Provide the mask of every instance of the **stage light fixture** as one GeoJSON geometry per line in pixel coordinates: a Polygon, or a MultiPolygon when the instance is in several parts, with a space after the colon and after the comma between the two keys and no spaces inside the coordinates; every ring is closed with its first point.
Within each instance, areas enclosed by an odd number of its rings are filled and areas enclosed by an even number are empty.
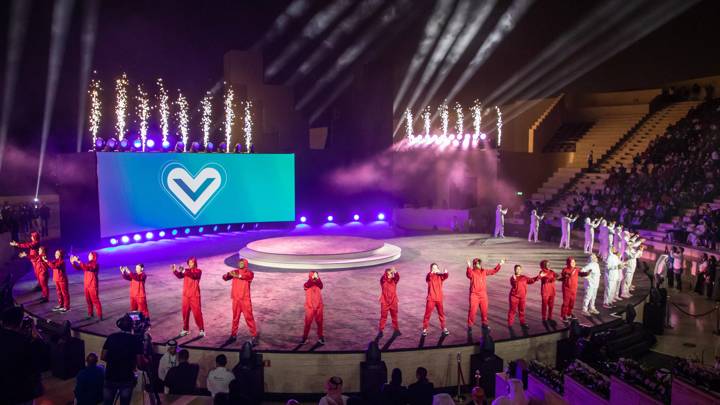
{"type": "Polygon", "coordinates": [[[185,228],[184,232],[186,235],[190,233],[190,228],[185,228]]]}
{"type": "Polygon", "coordinates": [[[334,218],[332,215],[328,215],[330,216],[327,216],[327,221],[329,222],[333,222],[334,218]]]}
{"type": "Polygon", "coordinates": [[[146,147],[147,149],[151,149],[155,147],[155,141],[152,139],[147,139],[146,143],[146,147]]]}
{"type": "Polygon", "coordinates": [[[195,152],[199,152],[201,150],[201,146],[199,142],[195,141],[196,142],[192,142],[191,147],[191,151],[197,153],[195,152]]]}
{"type": "Polygon", "coordinates": [[[169,150],[171,145],[170,146],[170,142],[166,140],[165,139],[162,143],[162,146],[163,150],[169,150]]]}
{"type": "Polygon", "coordinates": [[[487,135],[485,133],[481,133],[480,135],[480,139],[484,141],[485,139],[486,141],[487,135]]]}
{"type": "Polygon", "coordinates": [[[98,151],[102,150],[105,145],[105,141],[101,138],[98,137],[95,141],[94,147],[96,151],[98,151]]]}
{"type": "Polygon", "coordinates": [[[226,227],[227,231],[229,231],[231,230],[231,225],[227,225],[227,229],[226,227]]]}
{"type": "Polygon", "coordinates": [[[178,234],[178,230],[177,229],[173,229],[171,233],[173,235],[171,236],[176,236],[178,234]]]}
{"type": "Polygon", "coordinates": [[[152,232],[147,232],[145,235],[146,240],[152,240],[154,237],[154,233],[152,232]]]}
{"type": "Polygon", "coordinates": [[[120,150],[124,151],[128,149],[130,147],[130,143],[128,139],[127,138],[123,138],[125,139],[120,140],[120,150]]]}
{"type": "Polygon", "coordinates": [[[213,228],[213,232],[217,232],[218,231],[218,227],[216,224],[213,228]]]}
{"type": "Polygon", "coordinates": [[[121,240],[123,244],[127,244],[130,240],[129,236],[125,235],[121,237],[121,240]]]}
{"type": "Polygon", "coordinates": [[[111,238],[110,240],[110,244],[114,246],[115,245],[117,245],[118,241],[116,238],[111,238]]]}
{"type": "Polygon", "coordinates": [[[385,215],[384,213],[380,213],[377,215],[377,219],[381,221],[384,221],[385,219],[385,215]]]}
{"type": "Polygon", "coordinates": [[[214,151],[215,147],[213,143],[212,142],[208,142],[206,147],[205,150],[206,152],[210,153],[214,151]]]}
{"type": "Polygon", "coordinates": [[[106,150],[111,151],[115,150],[117,148],[118,144],[117,140],[115,138],[111,138],[107,141],[106,146],[106,150]]]}
{"type": "Polygon", "coordinates": [[[184,150],[184,143],[181,141],[180,141],[176,143],[175,148],[175,152],[183,152],[184,150]]]}
{"type": "Polygon", "coordinates": [[[135,242],[139,242],[142,238],[140,234],[135,234],[134,236],[133,234],[133,239],[135,242]]]}
{"type": "Polygon", "coordinates": [[[305,216],[301,216],[300,218],[300,222],[302,223],[306,223],[307,219],[305,216]]]}
{"type": "Polygon", "coordinates": [[[218,150],[222,152],[226,151],[227,149],[227,143],[223,142],[221,143],[220,144],[218,150]]]}
{"type": "Polygon", "coordinates": [[[136,150],[141,150],[142,148],[142,141],[139,139],[135,139],[133,142],[133,148],[136,150]]]}
{"type": "Polygon", "coordinates": [[[243,148],[242,144],[238,143],[235,145],[234,152],[237,153],[241,153],[243,152],[243,148]]]}
{"type": "Polygon", "coordinates": [[[204,231],[204,227],[199,227],[198,230],[199,233],[203,233],[204,231]]]}
{"type": "Polygon", "coordinates": [[[159,237],[161,238],[165,237],[166,234],[165,231],[160,231],[158,234],[159,237]]]}
{"type": "Polygon", "coordinates": [[[354,216],[353,214],[353,219],[354,221],[358,221],[360,218],[361,217],[357,214],[355,214],[354,216]]]}

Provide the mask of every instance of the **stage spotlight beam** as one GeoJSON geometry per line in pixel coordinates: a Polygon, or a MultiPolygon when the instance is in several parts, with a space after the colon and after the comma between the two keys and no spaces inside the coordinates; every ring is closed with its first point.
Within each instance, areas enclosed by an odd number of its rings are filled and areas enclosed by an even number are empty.
{"type": "Polygon", "coordinates": [[[76,152],[81,152],[82,146],[82,140],[85,128],[86,109],[87,99],[87,91],[94,49],[97,30],[97,21],[99,5],[99,0],[86,0],[85,4],[83,20],[83,26],[81,40],[82,50],[80,68],[80,76],[78,106],[77,127],[76,152]]]}
{"type": "Polygon", "coordinates": [[[47,143],[57,90],[63,60],[63,56],[74,4],[74,0],[56,0],[53,10],[51,32],[51,40],[49,53],[48,74],[46,89],[41,138],[40,152],[35,197],[38,197],[41,180],[47,143]]]}
{"type": "Polygon", "coordinates": [[[270,28],[260,40],[253,45],[252,50],[260,50],[266,45],[275,41],[285,32],[288,26],[292,21],[305,15],[312,5],[312,2],[308,0],[293,0],[279,16],[275,20],[270,28]]]}
{"type": "Polygon", "coordinates": [[[33,2],[29,0],[13,0],[11,7],[8,38],[3,87],[2,102],[2,114],[0,117],[0,173],[2,170],[2,165],[12,109],[21,57],[24,45],[30,8],[33,2]]]}

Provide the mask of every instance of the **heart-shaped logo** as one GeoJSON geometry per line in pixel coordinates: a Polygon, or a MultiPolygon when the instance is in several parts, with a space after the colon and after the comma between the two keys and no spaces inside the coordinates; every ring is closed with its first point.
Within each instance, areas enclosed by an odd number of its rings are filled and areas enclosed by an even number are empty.
{"type": "Polygon", "coordinates": [[[161,177],[161,182],[166,191],[195,219],[224,185],[226,181],[225,170],[219,165],[214,163],[210,163],[202,167],[195,175],[191,175],[189,171],[181,164],[177,162],[171,162],[164,167],[161,177]]]}

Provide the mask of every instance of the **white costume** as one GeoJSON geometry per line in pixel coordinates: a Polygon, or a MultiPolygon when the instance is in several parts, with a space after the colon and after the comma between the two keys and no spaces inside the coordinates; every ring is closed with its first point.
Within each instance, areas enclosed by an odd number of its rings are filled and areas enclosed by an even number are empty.
{"type": "Polygon", "coordinates": [[[158,378],[163,382],[170,368],[177,366],[178,364],[177,354],[171,355],[166,351],[161,358],[158,364],[158,378]]]}
{"type": "Polygon", "coordinates": [[[599,313],[595,307],[595,302],[600,280],[600,267],[596,256],[591,256],[590,262],[581,269],[582,273],[589,273],[585,278],[585,292],[582,309],[583,312],[589,312],[593,314],[599,313]]]}
{"type": "Polygon", "coordinates": [[[637,259],[642,256],[643,249],[638,247],[630,246],[626,251],[626,266],[623,272],[623,276],[621,284],[620,293],[620,298],[628,298],[632,295],[630,293],[632,284],[633,276],[637,266],[637,259]]]}
{"type": "Polygon", "coordinates": [[[611,251],[606,261],[605,280],[605,287],[603,304],[606,306],[610,306],[613,302],[617,294],[618,281],[620,276],[619,272],[620,270],[621,262],[617,255],[611,251]]]}
{"type": "Polygon", "coordinates": [[[612,246],[616,249],[620,257],[622,258],[621,251],[622,242],[623,238],[623,229],[622,225],[616,225],[614,235],[613,242],[612,246]]]}
{"type": "Polygon", "coordinates": [[[600,219],[593,221],[590,217],[586,217],[585,224],[585,238],[584,253],[588,254],[592,253],[593,249],[594,241],[594,234],[595,230],[600,224],[600,219]]]}
{"type": "Polygon", "coordinates": [[[504,217],[507,213],[508,209],[503,210],[501,204],[497,204],[495,223],[494,237],[504,238],[504,217]]]}
{"type": "Polygon", "coordinates": [[[573,217],[569,215],[564,215],[561,219],[561,230],[562,234],[560,243],[559,248],[570,249],[570,238],[572,227],[572,223],[576,221],[578,217],[573,217]]]}
{"type": "Polygon", "coordinates": [[[526,396],[523,387],[523,382],[518,379],[512,378],[508,380],[508,394],[500,396],[500,393],[495,393],[499,396],[492,402],[492,405],[527,405],[529,401],[526,396]]]}
{"type": "Polygon", "coordinates": [[[539,216],[536,210],[532,210],[530,216],[530,228],[528,238],[528,242],[535,241],[537,244],[538,240],[539,228],[541,222],[545,215],[539,216]]]}
{"type": "Polygon", "coordinates": [[[206,383],[207,390],[211,392],[212,397],[215,397],[217,393],[229,393],[229,385],[235,378],[234,374],[226,369],[225,367],[217,367],[209,372],[206,383]]]}
{"type": "Polygon", "coordinates": [[[598,230],[599,248],[599,257],[604,261],[607,259],[609,246],[608,240],[609,236],[609,230],[607,221],[604,219],[600,221],[600,225],[598,230]]]}

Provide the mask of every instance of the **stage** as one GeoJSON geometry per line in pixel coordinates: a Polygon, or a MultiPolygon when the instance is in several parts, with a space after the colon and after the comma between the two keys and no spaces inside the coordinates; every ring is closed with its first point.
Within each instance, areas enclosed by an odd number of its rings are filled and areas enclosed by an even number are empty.
{"type": "MultiPolygon", "coordinates": [[[[399,235],[389,227],[365,231],[366,235],[381,239],[377,245],[390,244],[402,249],[402,256],[391,264],[349,269],[322,270],[326,346],[317,346],[314,325],[307,345],[298,345],[303,328],[304,302],[303,284],[307,278],[307,270],[250,266],[256,272],[252,285],[252,302],[260,336],[258,350],[265,352],[362,352],[376,335],[379,316],[379,280],[385,267],[393,264],[402,276],[398,287],[401,336],[393,339],[390,321],[379,344],[384,351],[409,350],[467,345],[477,341],[481,334],[479,314],[473,340],[469,340],[466,331],[469,282],[465,275],[466,260],[481,256],[485,267],[492,267],[502,258],[508,258],[501,272],[487,279],[490,302],[489,319],[495,341],[519,339],[556,332],[564,327],[559,320],[556,326],[542,325],[540,314],[540,283],[528,286],[527,312],[528,330],[525,335],[517,322],[510,331],[506,325],[509,284],[513,264],[522,264],[526,275],[536,276],[540,260],[549,259],[553,269],[560,272],[567,256],[573,255],[581,267],[587,261],[582,252],[561,250],[548,243],[531,244],[518,238],[494,239],[484,234],[399,235]],[[437,315],[433,314],[428,336],[422,339],[420,333],[427,288],[424,278],[432,261],[449,270],[450,276],[444,285],[445,307],[449,337],[441,338],[437,315]]],[[[100,273],[100,291],[105,321],[84,321],[86,312],[81,273],[68,265],[72,309],[67,314],[53,313],[55,292],[51,290],[51,302],[43,304],[38,302],[39,293],[30,291],[35,283],[30,271],[14,287],[15,298],[32,314],[59,322],[69,320],[77,331],[104,336],[116,331],[115,322],[129,307],[128,282],[121,278],[118,267],[143,262],[148,276],[146,286],[154,341],[160,343],[177,336],[182,326],[180,311],[182,281],[172,275],[170,265],[183,263],[188,256],[196,256],[203,273],[201,284],[203,312],[207,337],[198,340],[196,327],[191,318],[191,335],[177,340],[188,348],[237,350],[249,336],[242,319],[238,342],[224,346],[229,334],[231,318],[230,284],[221,278],[235,260],[238,251],[249,243],[267,238],[305,234],[297,231],[262,231],[225,233],[151,242],[103,249],[99,251],[100,273]]],[[[581,280],[575,312],[582,323],[599,324],[615,319],[601,304],[603,290],[602,281],[597,302],[600,315],[588,319],[579,313],[584,289],[581,280]]],[[[638,271],[633,282],[637,287],[632,303],[642,302],[649,289],[648,279],[638,271]]],[[[562,297],[559,285],[554,314],[558,320],[562,297]]]]}

